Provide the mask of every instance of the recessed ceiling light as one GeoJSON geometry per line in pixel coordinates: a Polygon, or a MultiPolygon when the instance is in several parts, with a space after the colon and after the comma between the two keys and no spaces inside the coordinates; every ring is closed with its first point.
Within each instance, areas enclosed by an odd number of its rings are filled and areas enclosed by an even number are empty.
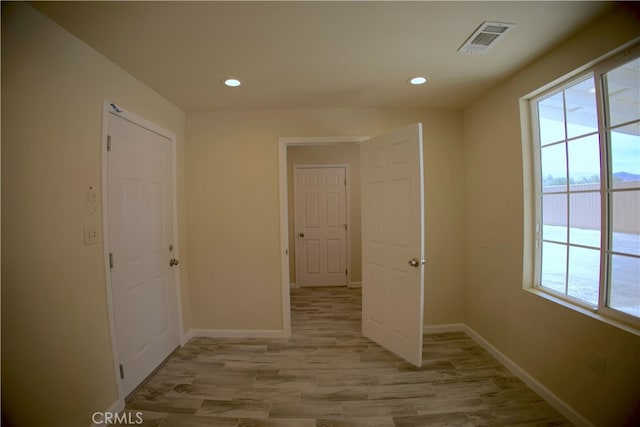
{"type": "Polygon", "coordinates": [[[240,80],[233,78],[229,78],[224,80],[224,84],[229,87],[237,87],[241,85],[242,84],[240,80]]]}
{"type": "Polygon", "coordinates": [[[410,79],[409,78],[409,83],[413,85],[421,85],[427,82],[427,77],[417,76],[410,79]]]}

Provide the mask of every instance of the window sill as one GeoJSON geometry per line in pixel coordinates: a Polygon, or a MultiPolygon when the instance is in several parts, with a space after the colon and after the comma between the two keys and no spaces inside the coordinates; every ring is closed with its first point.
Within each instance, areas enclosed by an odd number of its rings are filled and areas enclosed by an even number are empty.
{"type": "Polygon", "coordinates": [[[540,297],[587,316],[605,323],[609,325],[623,330],[636,336],[640,336],[640,329],[633,326],[602,315],[593,311],[571,303],[567,301],[535,288],[523,288],[523,290],[540,297]]]}

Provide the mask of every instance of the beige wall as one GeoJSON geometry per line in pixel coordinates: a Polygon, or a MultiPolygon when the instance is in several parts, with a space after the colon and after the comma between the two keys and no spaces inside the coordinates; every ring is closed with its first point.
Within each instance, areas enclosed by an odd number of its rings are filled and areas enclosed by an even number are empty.
{"type": "Polygon", "coordinates": [[[278,137],[331,136],[374,136],[416,122],[424,123],[425,192],[426,198],[426,247],[425,324],[455,323],[463,321],[463,184],[463,165],[461,113],[456,111],[348,109],[291,109],[205,112],[189,114],[187,118],[187,157],[188,239],[190,259],[190,286],[193,328],[210,329],[263,329],[278,330],[282,328],[281,307],[278,176],[278,137]]]}
{"type": "Polygon", "coordinates": [[[632,409],[640,400],[640,338],[522,290],[523,278],[529,276],[530,264],[523,272],[523,261],[530,261],[530,248],[531,227],[522,218],[531,218],[531,202],[528,181],[523,184],[523,171],[529,171],[528,158],[523,162],[519,109],[519,98],[579,67],[640,34],[640,24],[634,14],[617,12],[551,52],[475,102],[464,111],[466,232],[466,323],[545,386],[596,425],[607,426],[621,425],[632,409]],[[586,356],[589,348],[607,357],[606,374],[601,377],[586,368],[586,356]]]}
{"type": "MultiPolygon", "coordinates": [[[[101,162],[102,101],[107,98],[177,134],[180,246],[182,261],[186,263],[183,178],[185,114],[177,108],[92,49],[25,4],[2,3],[2,245],[2,421],[23,426],[89,426],[92,412],[107,410],[117,399],[109,329],[101,234],[98,245],[83,246],[84,202],[89,185],[96,186],[100,195],[101,162]]],[[[183,300],[188,303],[187,276],[182,274],[183,300]]],[[[188,328],[188,306],[185,302],[183,310],[188,328]]]]}
{"type": "Polygon", "coordinates": [[[359,146],[355,144],[343,144],[339,145],[309,146],[290,146],[287,151],[288,175],[288,194],[289,244],[290,252],[289,261],[290,279],[291,283],[296,283],[295,268],[294,195],[293,180],[293,165],[326,164],[344,164],[349,165],[350,175],[349,195],[351,236],[350,245],[350,262],[349,269],[351,282],[361,282],[361,249],[360,216],[360,161],[359,146]]]}

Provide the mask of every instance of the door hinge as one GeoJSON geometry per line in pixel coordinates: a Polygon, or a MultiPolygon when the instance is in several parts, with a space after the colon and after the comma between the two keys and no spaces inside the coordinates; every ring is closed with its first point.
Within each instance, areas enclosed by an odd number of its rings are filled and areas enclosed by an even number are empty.
{"type": "Polygon", "coordinates": [[[110,269],[113,269],[114,265],[113,260],[113,254],[111,253],[109,253],[109,265],[110,269]]]}
{"type": "Polygon", "coordinates": [[[345,275],[348,275],[348,269],[345,270],[345,275]]]}
{"type": "Polygon", "coordinates": [[[347,231],[347,224],[344,224],[344,230],[347,231]]]}
{"type": "Polygon", "coordinates": [[[115,112],[117,113],[121,113],[124,111],[118,107],[115,103],[111,103],[110,105],[115,112]]]}
{"type": "Polygon", "coordinates": [[[107,135],[107,144],[106,148],[108,152],[111,151],[111,136],[109,135],[107,135]]]}
{"type": "Polygon", "coordinates": [[[124,379],[124,368],[122,364],[119,365],[120,377],[122,379],[124,379]]]}

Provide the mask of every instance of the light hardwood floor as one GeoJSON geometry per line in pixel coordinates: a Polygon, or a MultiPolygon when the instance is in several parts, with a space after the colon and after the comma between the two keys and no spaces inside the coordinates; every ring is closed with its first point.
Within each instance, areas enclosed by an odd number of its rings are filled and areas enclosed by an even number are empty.
{"type": "Polygon", "coordinates": [[[240,426],[338,427],[355,426],[567,426],[572,424],[463,333],[425,335],[422,368],[415,368],[361,335],[361,294],[359,289],[337,288],[304,288],[291,290],[292,334],[291,339],[228,339],[194,338],[178,351],[127,401],[127,412],[141,412],[145,426],[240,426]]]}

